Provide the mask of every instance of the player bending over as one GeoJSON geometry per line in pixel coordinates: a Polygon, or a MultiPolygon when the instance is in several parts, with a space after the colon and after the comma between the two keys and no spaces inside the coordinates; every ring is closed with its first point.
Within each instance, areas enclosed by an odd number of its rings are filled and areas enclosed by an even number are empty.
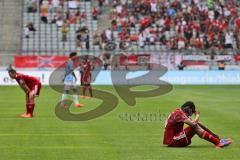
{"type": "Polygon", "coordinates": [[[33,117],[33,113],[35,105],[35,97],[38,97],[40,93],[41,88],[41,84],[39,80],[37,78],[30,76],[18,73],[13,69],[9,69],[8,71],[9,75],[11,78],[16,80],[19,85],[24,91],[26,94],[26,113],[22,114],[21,116],[25,118],[29,118],[33,117]]]}
{"type": "Polygon", "coordinates": [[[68,60],[66,64],[65,73],[64,80],[63,78],[64,84],[64,93],[62,95],[61,105],[65,107],[66,109],[66,99],[68,94],[69,94],[71,87],[73,88],[73,92],[74,102],[76,107],[82,107],[83,105],[79,103],[78,97],[77,86],[77,80],[76,76],[74,72],[74,60],[76,60],[77,53],[76,52],[72,52],[70,55],[68,60]]]}
{"type": "Polygon", "coordinates": [[[84,97],[89,98],[93,97],[91,83],[91,77],[92,65],[91,65],[89,60],[87,59],[89,58],[85,58],[84,61],[84,62],[81,67],[81,69],[82,69],[80,73],[81,73],[81,84],[83,87],[83,99],[84,97]],[[86,96],[86,92],[88,89],[90,96],[91,97],[86,96]]]}
{"type": "Polygon", "coordinates": [[[199,112],[195,110],[195,106],[193,102],[189,101],[181,105],[181,109],[177,109],[169,115],[168,119],[166,121],[164,135],[163,144],[164,144],[170,147],[185,147],[191,144],[191,140],[196,133],[200,138],[201,138],[214,144],[216,148],[221,148],[229,145],[233,142],[230,138],[226,139],[219,139],[219,136],[215,134],[211,131],[199,121],[199,112]],[[193,121],[191,118],[192,114],[195,114],[195,118],[193,121]],[[184,128],[184,124],[188,124],[188,127],[184,128]]]}

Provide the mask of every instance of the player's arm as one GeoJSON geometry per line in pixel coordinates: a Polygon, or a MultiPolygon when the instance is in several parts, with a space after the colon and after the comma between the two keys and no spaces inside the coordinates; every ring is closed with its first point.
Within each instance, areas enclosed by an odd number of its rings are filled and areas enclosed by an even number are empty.
{"type": "Polygon", "coordinates": [[[65,71],[65,72],[64,76],[62,80],[64,82],[65,79],[68,74],[67,70],[68,66],[66,66],[65,71]]]}
{"type": "Polygon", "coordinates": [[[77,78],[74,71],[74,64],[72,63],[70,64],[69,65],[69,70],[71,74],[72,74],[76,81],[77,79],[77,78]]]}
{"type": "Polygon", "coordinates": [[[77,78],[74,71],[72,71],[72,75],[74,76],[75,80],[77,80],[77,78]]]}
{"type": "Polygon", "coordinates": [[[184,119],[184,123],[190,126],[194,126],[194,128],[197,124],[197,123],[189,118],[188,117],[185,121],[184,119]]]}
{"type": "Polygon", "coordinates": [[[77,79],[77,78],[74,71],[75,70],[71,70],[68,74],[67,71],[64,76],[63,81],[64,81],[67,75],[71,73],[74,77],[76,81],[77,79]]]}
{"type": "Polygon", "coordinates": [[[91,65],[90,69],[92,72],[95,68],[95,66],[93,65],[91,65]]]}
{"type": "Polygon", "coordinates": [[[200,115],[198,111],[196,111],[195,114],[195,119],[193,120],[190,118],[185,119],[184,122],[185,123],[190,126],[194,126],[194,128],[197,124],[198,125],[200,115]]]}
{"type": "Polygon", "coordinates": [[[30,90],[24,81],[21,80],[19,84],[22,89],[23,89],[26,94],[29,94],[30,92],[30,90]]]}

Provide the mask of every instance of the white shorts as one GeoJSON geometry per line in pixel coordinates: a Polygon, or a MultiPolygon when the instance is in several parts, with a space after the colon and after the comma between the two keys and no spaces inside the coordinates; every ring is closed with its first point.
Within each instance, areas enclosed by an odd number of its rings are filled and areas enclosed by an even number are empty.
{"type": "Polygon", "coordinates": [[[72,87],[76,88],[77,87],[77,83],[75,77],[73,75],[69,75],[65,77],[64,82],[65,87],[64,88],[65,90],[69,90],[71,86],[72,87]]]}

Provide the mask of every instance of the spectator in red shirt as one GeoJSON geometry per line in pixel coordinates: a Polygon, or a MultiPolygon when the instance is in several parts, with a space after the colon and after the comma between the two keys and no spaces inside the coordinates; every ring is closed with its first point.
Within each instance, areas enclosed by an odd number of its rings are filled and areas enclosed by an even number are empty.
{"type": "Polygon", "coordinates": [[[93,20],[97,20],[98,18],[98,11],[97,7],[94,6],[92,10],[93,20]]]}
{"type": "Polygon", "coordinates": [[[165,29],[166,31],[170,31],[171,24],[171,20],[170,17],[167,16],[165,19],[165,29]]]}

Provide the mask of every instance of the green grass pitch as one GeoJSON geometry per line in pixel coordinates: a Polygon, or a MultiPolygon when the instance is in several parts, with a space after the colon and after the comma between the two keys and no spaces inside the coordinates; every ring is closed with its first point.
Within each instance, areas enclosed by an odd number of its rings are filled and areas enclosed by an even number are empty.
{"type": "MultiPolygon", "coordinates": [[[[240,86],[174,86],[174,89],[166,95],[152,98],[145,98],[137,99],[137,103],[135,107],[130,107],[120,99],[117,108],[111,112],[99,118],[85,122],[68,122],[59,120],[55,115],[55,105],[62,96],[48,87],[43,87],[40,98],[38,97],[35,112],[35,117],[31,119],[24,119],[19,117],[25,110],[25,104],[24,93],[17,87],[0,87],[0,100],[1,104],[0,111],[0,160],[100,160],[200,160],[239,160],[240,152],[240,86]],[[184,148],[167,148],[162,145],[164,122],[164,118],[153,121],[136,120],[122,119],[121,117],[126,114],[131,115],[138,113],[142,115],[152,113],[168,113],[172,111],[186,100],[191,100],[195,102],[201,113],[199,119],[222,137],[230,137],[235,141],[232,145],[223,149],[215,149],[213,145],[195,136],[192,141],[191,146],[184,148]]],[[[101,101],[95,99],[87,100],[80,100],[86,106],[80,109],[76,108],[71,108],[72,112],[85,112],[94,108],[101,101]]],[[[107,91],[117,95],[112,86],[97,86],[98,89],[107,91]]],[[[143,87],[142,89],[148,89],[143,87]]]]}

